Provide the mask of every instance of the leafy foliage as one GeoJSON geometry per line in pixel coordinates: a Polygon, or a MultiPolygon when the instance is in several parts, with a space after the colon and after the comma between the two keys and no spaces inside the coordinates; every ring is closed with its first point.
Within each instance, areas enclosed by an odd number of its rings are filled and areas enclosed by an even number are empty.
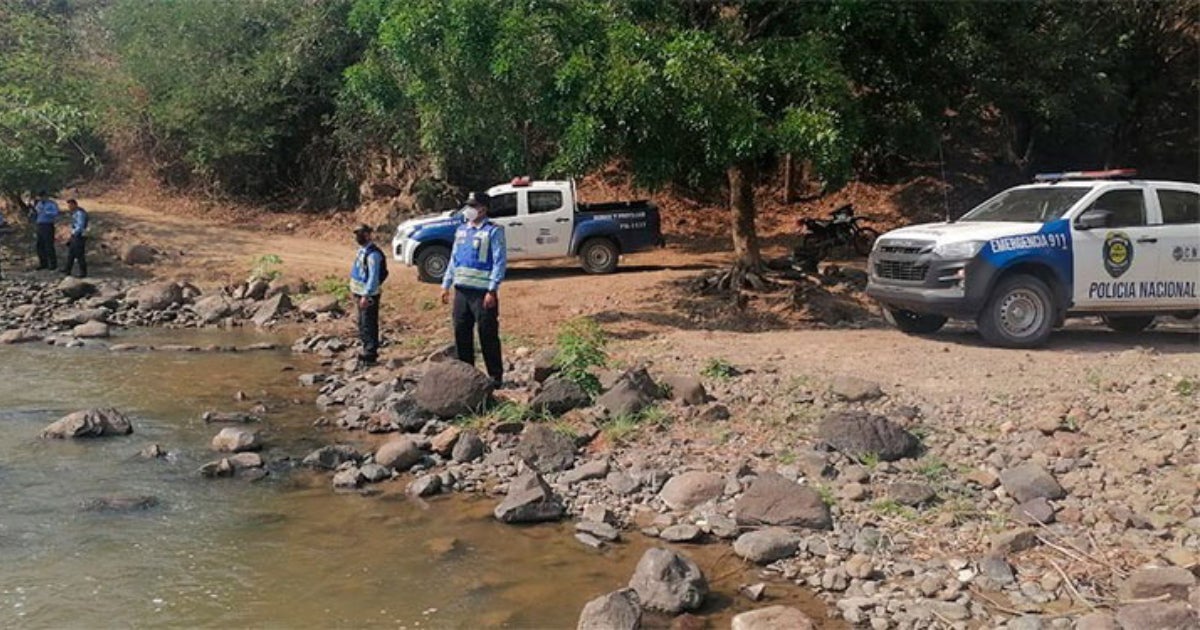
{"type": "Polygon", "coordinates": [[[603,367],[608,362],[605,348],[607,341],[602,330],[596,322],[589,318],[583,317],[571,320],[563,324],[557,335],[555,364],[564,378],[576,384],[591,397],[599,394],[601,389],[599,381],[593,372],[594,368],[603,367]]]}

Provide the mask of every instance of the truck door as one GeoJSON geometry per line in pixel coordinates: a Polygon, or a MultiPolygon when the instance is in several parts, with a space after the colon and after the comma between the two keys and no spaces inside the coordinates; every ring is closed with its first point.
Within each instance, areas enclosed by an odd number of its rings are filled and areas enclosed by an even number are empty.
{"type": "Polygon", "coordinates": [[[1192,187],[1156,187],[1154,198],[1158,205],[1161,222],[1155,229],[1158,237],[1159,265],[1155,288],[1158,304],[1167,307],[1178,307],[1182,310],[1200,309],[1200,296],[1197,292],[1200,281],[1200,191],[1192,187]]]}
{"type": "Polygon", "coordinates": [[[573,208],[566,202],[562,190],[528,190],[527,195],[527,213],[523,218],[526,241],[527,255],[531,258],[553,258],[567,255],[569,247],[573,222],[573,208]]]}
{"type": "Polygon", "coordinates": [[[1105,191],[1083,211],[1102,210],[1112,214],[1108,227],[1081,230],[1072,222],[1074,280],[1074,305],[1076,309],[1100,311],[1145,310],[1154,306],[1157,301],[1146,292],[1147,283],[1153,283],[1158,274],[1159,256],[1162,245],[1158,228],[1150,225],[1148,196],[1150,188],[1130,186],[1105,191]]]}
{"type": "Polygon", "coordinates": [[[523,240],[524,230],[522,219],[519,215],[519,200],[516,191],[492,196],[490,201],[488,213],[489,218],[497,224],[505,227],[505,233],[508,257],[512,259],[526,258],[525,251],[525,244],[523,240]]]}

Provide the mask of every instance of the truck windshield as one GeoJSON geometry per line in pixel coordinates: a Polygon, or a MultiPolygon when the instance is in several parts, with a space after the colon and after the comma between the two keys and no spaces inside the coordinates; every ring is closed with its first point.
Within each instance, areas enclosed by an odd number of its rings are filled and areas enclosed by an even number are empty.
{"type": "Polygon", "coordinates": [[[1017,189],[1006,191],[978,206],[959,219],[959,221],[1038,222],[1042,223],[1060,218],[1065,213],[1091,189],[1082,187],[1062,188],[1045,187],[1017,189]]]}

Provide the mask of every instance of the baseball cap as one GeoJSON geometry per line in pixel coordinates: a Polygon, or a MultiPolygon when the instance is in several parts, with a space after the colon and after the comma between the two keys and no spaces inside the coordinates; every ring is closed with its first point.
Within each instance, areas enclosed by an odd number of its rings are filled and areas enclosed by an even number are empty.
{"type": "Polygon", "coordinates": [[[468,196],[466,204],[479,207],[488,208],[490,201],[489,195],[485,192],[471,192],[468,196]]]}
{"type": "Polygon", "coordinates": [[[367,233],[373,233],[373,228],[366,224],[359,224],[353,231],[354,234],[367,233]]]}

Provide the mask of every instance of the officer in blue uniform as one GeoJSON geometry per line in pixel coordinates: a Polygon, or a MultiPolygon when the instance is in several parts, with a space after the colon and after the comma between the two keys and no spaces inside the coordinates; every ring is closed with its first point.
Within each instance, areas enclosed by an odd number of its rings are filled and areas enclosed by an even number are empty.
{"type": "Polygon", "coordinates": [[[504,370],[499,335],[499,309],[498,290],[506,272],[506,246],[504,229],[486,218],[490,199],[486,193],[476,192],[470,195],[463,213],[464,223],[457,229],[451,258],[442,283],[442,303],[449,303],[452,288],[454,293],[452,317],[458,359],[471,365],[475,363],[474,336],[476,326],[487,372],[495,387],[502,387],[504,370]]]}
{"type": "Polygon", "coordinates": [[[378,360],[379,336],[378,314],[384,270],[386,264],[382,250],[372,242],[373,229],[369,226],[361,225],[353,231],[359,247],[350,275],[350,291],[358,308],[358,326],[362,350],[358,358],[361,363],[372,364],[378,360]]]}
{"type": "Polygon", "coordinates": [[[59,215],[59,208],[56,202],[51,199],[45,191],[40,191],[34,207],[34,217],[36,233],[36,250],[39,263],[38,269],[57,269],[57,259],[54,242],[54,235],[55,223],[59,215]]]}
{"type": "Polygon", "coordinates": [[[87,211],[79,205],[75,199],[70,199],[66,202],[71,213],[72,230],[68,245],[66,265],[62,271],[69,276],[72,272],[76,261],[78,261],[81,278],[87,277],[87,265],[85,252],[87,236],[90,220],[87,211]]]}

